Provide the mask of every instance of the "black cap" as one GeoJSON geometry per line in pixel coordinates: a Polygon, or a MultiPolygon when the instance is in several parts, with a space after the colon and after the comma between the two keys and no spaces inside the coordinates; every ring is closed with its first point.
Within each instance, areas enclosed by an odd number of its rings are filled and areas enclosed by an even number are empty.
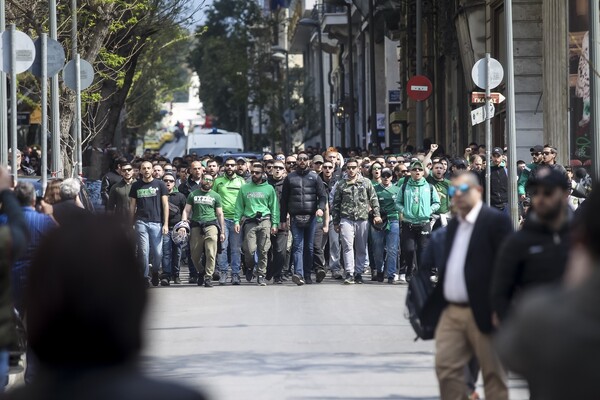
{"type": "Polygon", "coordinates": [[[528,189],[533,187],[542,186],[550,188],[555,188],[557,187],[565,190],[569,189],[569,182],[567,176],[560,170],[554,167],[542,166],[536,170],[534,175],[529,180],[527,186],[528,189]]]}
{"type": "Polygon", "coordinates": [[[393,175],[393,174],[392,170],[388,168],[384,168],[381,173],[381,176],[384,177],[392,177],[393,175]]]}
{"type": "Polygon", "coordinates": [[[461,158],[458,158],[453,161],[453,165],[458,166],[456,167],[460,166],[467,167],[467,161],[461,158]]]}
{"type": "Polygon", "coordinates": [[[543,146],[539,145],[533,146],[535,147],[530,148],[530,152],[535,153],[541,153],[543,150],[543,146]]]}
{"type": "Polygon", "coordinates": [[[499,147],[494,147],[492,150],[492,154],[496,154],[503,155],[504,153],[503,149],[499,147]]]}

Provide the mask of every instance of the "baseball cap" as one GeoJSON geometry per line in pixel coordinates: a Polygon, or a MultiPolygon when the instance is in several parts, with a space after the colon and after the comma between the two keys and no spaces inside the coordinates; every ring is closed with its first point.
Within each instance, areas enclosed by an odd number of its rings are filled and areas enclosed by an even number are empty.
{"type": "Polygon", "coordinates": [[[392,170],[388,168],[384,168],[381,173],[381,176],[385,178],[388,178],[393,176],[393,174],[392,170]]]}
{"type": "Polygon", "coordinates": [[[165,172],[163,176],[163,178],[168,176],[174,179],[176,179],[175,175],[171,172],[165,172]]]}
{"type": "Polygon", "coordinates": [[[424,169],[423,163],[422,162],[418,160],[411,163],[410,170],[412,170],[416,168],[424,169]]]}
{"type": "Polygon", "coordinates": [[[533,146],[535,147],[530,148],[530,152],[535,153],[539,153],[543,151],[543,146],[539,145],[533,146]]]}
{"type": "Polygon", "coordinates": [[[499,147],[494,147],[492,150],[492,154],[496,154],[503,155],[504,153],[503,149],[499,147]]]}
{"type": "Polygon", "coordinates": [[[467,161],[461,158],[458,158],[453,161],[453,165],[458,166],[456,167],[461,166],[466,168],[467,166],[467,161]]]}
{"type": "Polygon", "coordinates": [[[239,161],[246,162],[247,162],[247,159],[243,157],[238,157],[236,160],[236,162],[241,162],[239,161]]]}
{"type": "Polygon", "coordinates": [[[569,189],[569,182],[567,176],[561,171],[556,168],[544,166],[537,169],[535,175],[530,178],[527,185],[528,189],[533,187],[542,186],[550,188],[555,188],[557,187],[565,190],[569,189]]]}
{"type": "Polygon", "coordinates": [[[322,156],[320,155],[315,155],[312,159],[312,163],[324,163],[324,160],[322,156]]]}

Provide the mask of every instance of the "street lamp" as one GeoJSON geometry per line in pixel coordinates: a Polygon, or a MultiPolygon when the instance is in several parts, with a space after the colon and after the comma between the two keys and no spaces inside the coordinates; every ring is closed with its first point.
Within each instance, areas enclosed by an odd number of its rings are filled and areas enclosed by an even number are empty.
{"type": "Polygon", "coordinates": [[[324,150],[326,147],[326,135],[325,128],[326,124],[325,119],[325,103],[324,80],[323,52],[322,49],[322,35],[320,23],[318,21],[311,18],[303,18],[298,21],[298,25],[307,26],[316,28],[318,39],[319,48],[318,53],[319,72],[320,100],[321,138],[321,145],[324,150]]]}
{"type": "MultiPolygon", "coordinates": [[[[289,118],[290,110],[290,96],[289,73],[289,55],[288,51],[284,48],[280,46],[272,46],[271,48],[272,54],[271,58],[279,62],[285,61],[286,73],[286,84],[285,103],[285,107],[286,111],[283,113],[287,112],[289,118]]],[[[284,113],[284,119],[285,133],[282,138],[282,148],[284,153],[288,152],[287,145],[287,139],[291,136],[290,129],[290,125],[286,118],[284,113]]]]}

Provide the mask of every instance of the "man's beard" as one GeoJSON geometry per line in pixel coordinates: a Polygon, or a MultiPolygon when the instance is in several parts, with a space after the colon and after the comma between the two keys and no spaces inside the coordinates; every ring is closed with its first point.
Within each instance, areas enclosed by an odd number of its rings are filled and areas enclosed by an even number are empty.
{"type": "Polygon", "coordinates": [[[207,192],[211,190],[212,186],[213,185],[203,185],[205,184],[201,185],[202,189],[207,192]]]}
{"type": "Polygon", "coordinates": [[[235,173],[235,171],[233,170],[226,170],[226,174],[228,177],[232,177],[235,173]]]}
{"type": "Polygon", "coordinates": [[[563,212],[563,206],[559,201],[558,203],[546,211],[542,214],[540,214],[537,210],[536,213],[537,215],[540,220],[544,222],[548,223],[553,221],[560,216],[561,212],[563,212]]]}
{"type": "Polygon", "coordinates": [[[262,175],[258,176],[254,176],[252,177],[252,181],[257,184],[261,183],[262,181],[262,175]]]}

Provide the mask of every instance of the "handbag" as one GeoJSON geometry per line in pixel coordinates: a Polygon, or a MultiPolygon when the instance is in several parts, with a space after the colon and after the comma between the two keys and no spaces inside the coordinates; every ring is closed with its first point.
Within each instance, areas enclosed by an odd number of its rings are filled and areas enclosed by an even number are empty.
{"type": "Polygon", "coordinates": [[[297,227],[301,228],[305,228],[309,227],[312,221],[312,215],[294,215],[293,218],[294,223],[297,227]]]}

